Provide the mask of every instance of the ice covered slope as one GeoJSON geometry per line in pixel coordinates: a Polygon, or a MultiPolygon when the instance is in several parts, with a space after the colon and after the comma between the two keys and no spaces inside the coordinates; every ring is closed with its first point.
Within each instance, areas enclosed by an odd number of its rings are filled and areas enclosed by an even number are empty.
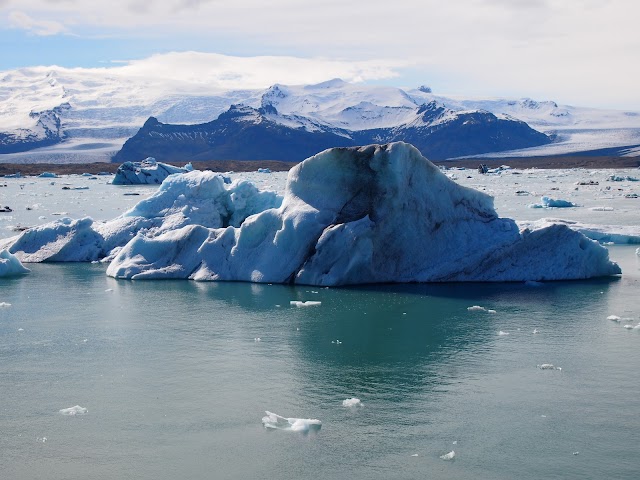
{"type": "Polygon", "coordinates": [[[260,282],[290,282],[318,285],[338,285],[387,282],[504,281],[579,279],[620,273],[619,267],[610,262],[605,248],[564,226],[555,225],[535,231],[519,231],[514,221],[497,217],[492,198],[478,191],[461,187],[444,175],[412,146],[401,142],[390,145],[331,149],[306,160],[291,170],[281,208],[267,210],[248,218],[238,227],[211,229],[190,225],[155,236],[137,235],[118,253],[108,268],[107,274],[119,278],[189,278],[197,280],[238,280],[260,282]]]}

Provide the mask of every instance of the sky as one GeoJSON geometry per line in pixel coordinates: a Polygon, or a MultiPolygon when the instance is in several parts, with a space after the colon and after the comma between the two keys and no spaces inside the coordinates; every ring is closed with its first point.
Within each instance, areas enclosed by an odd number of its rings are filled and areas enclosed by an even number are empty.
{"type": "Polygon", "coordinates": [[[266,87],[274,83],[291,84],[314,83],[340,76],[343,80],[412,88],[427,84],[438,94],[471,97],[527,97],[572,105],[640,111],[640,27],[640,2],[633,0],[325,0],[130,0],[0,0],[0,71],[40,65],[91,68],[117,68],[129,64],[148,72],[193,78],[204,70],[217,72],[216,76],[239,88],[266,87]],[[176,55],[180,52],[215,53],[176,55]]]}

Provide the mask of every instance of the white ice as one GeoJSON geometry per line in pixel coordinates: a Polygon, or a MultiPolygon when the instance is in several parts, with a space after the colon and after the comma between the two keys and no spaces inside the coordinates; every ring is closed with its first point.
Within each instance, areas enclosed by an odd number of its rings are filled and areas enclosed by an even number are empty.
{"type": "Polygon", "coordinates": [[[552,364],[541,364],[536,367],[542,370],[562,370],[562,368],[561,367],[557,367],[552,364]]]}
{"type": "Polygon", "coordinates": [[[268,411],[265,411],[266,415],[262,418],[262,422],[265,428],[291,431],[303,433],[308,433],[311,431],[316,431],[320,430],[322,424],[320,420],[314,419],[290,418],[284,417],[268,411]]]}
{"type": "Polygon", "coordinates": [[[484,307],[475,305],[474,306],[468,307],[467,310],[470,311],[486,311],[488,310],[484,307]]]}
{"type": "Polygon", "coordinates": [[[149,157],[139,162],[124,162],[118,169],[112,181],[113,185],[131,185],[154,184],[160,185],[169,175],[177,173],[185,173],[194,169],[189,163],[182,168],[156,161],[154,157],[149,157]]]}
{"type": "Polygon", "coordinates": [[[62,409],[58,412],[62,414],[63,415],[69,416],[82,415],[88,413],[88,409],[87,408],[78,405],[71,407],[63,409],[62,409]]]}
{"type": "Polygon", "coordinates": [[[24,261],[91,261],[103,258],[112,259],[106,274],[118,278],[188,278],[196,280],[235,280],[274,283],[329,285],[394,282],[503,281],[579,279],[619,274],[619,266],[609,261],[606,249],[566,226],[557,224],[520,230],[514,220],[497,217],[491,196],[454,183],[410,145],[398,142],[389,145],[327,150],[295,166],[289,173],[284,198],[241,181],[228,185],[223,177],[209,172],[193,172],[169,176],[154,195],[111,222],[98,223],[89,218],[78,220],[65,219],[26,231],[10,244],[10,251],[24,261]]]}
{"type": "Polygon", "coordinates": [[[5,277],[21,275],[30,272],[30,270],[23,266],[19,259],[14,255],[5,249],[0,249],[0,277],[5,277]]]}
{"type": "Polygon", "coordinates": [[[451,451],[446,454],[440,456],[440,459],[447,460],[453,460],[455,457],[455,451],[451,451]]]}
{"type": "Polygon", "coordinates": [[[363,405],[360,399],[353,397],[355,398],[351,398],[343,400],[342,405],[342,406],[347,407],[359,407],[363,406],[363,405]]]}
{"type": "Polygon", "coordinates": [[[317,306],[321,305],[321,301],[290,301],[290,305],[298,307],[302,307],[317,306]]]}

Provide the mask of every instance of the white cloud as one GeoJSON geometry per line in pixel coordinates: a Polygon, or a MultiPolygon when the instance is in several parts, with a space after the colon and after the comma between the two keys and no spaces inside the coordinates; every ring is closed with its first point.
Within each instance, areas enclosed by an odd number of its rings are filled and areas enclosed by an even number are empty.
{"type": "Polygon", "coordinates": [[[640,2],[633,0],[454,0],[447,2],[440,0],[320,0],[313,2],[294,0],[233,0],[113,0],[106,2],[63,0],[9,0],[9,5],[20,5],[23,17],[11,23],[41,34],[61,33],[73,20],[73,33],[87,36],[133,35],[137,38],[155,38],[163,51],[172,50],[172,41],[179,41],[182,48],[188,40],[193,41],[193,49],[248,55],[270,54],[312,58],[333,58],[345,61],[390,58],[419,67],[426,83],[433,83],[431,78],[440,78],[439,91],[455,89],[461,93],[527,95],[576,103],[624,105],[633,104],[640,108],[640,92],[635,84],[640,72],[637,53],[640,49],[640,36],[636,21],[640,16],[640,2]]]}
{"type": "Polygon", "coordinates": [[[338,77],[351,82],[391,79],[399,76],[398,69],[409,65],[398,61],[343,61],[318,58],[301,58],[286,56],[268,56],[240,57],[209,53],[193,52],[174,52],[155,55],[145,59],[126,62],[126,64],[104,69],[84,69],[88,72],[93,71],[104,74],[143,77],[150,81],[169,82],[175,83],[177,88],[200,88],[204,91],[215,89],[252,89],[265,88],[276,83],[291,84],[312,84],[338,77]]]}
{"type": "Polygon", "coordinates": [[[17,11],[13,11],[9,13],[8,18],[10,25],[15,28],[19,28],[27,31],[32,34],[40,36],[48,36],[55,35],[67,32],[67,28],[60,22],[49,20],[38,20],[31,17],[23,12],[17,11]]]}

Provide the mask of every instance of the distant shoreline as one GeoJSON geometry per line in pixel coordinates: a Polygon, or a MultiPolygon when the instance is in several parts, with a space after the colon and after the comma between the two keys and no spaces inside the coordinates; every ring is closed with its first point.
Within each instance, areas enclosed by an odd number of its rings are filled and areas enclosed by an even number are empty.
{"type": "MultiPolygon", "coordinates": [[[[636,168],[640,167],[640,157],[574,156],[547,156],[549,157],[509,158],[498,158],[494,159],[482,158],[462,159],[433,162],[437,165],[455,167],[477,168],[481,163],[492,169],[504,165],[519,169],[533,168],[544,169],[568,169],[572,168],[605,169],[636,168]]],[[[102,172],[115,173],[120,164],[114,163],[77,163],[67,164],[33,163],[28,164],[0,163],[0,176],[17,173],[27,176],[39,175],[44,172],[49,172],[60,175],[90,173],[95,174],[102,172]]],[[[271,160],[258,161],[218,160],[213,160],[206,162],[192,162],[195,169],[222,172],[234,171],[239,172],[245,172],[256,171],[260,168],[268,168],[273,171],[289,171],[297,162],[287,162],[271,160]]],[[[178,166],[184,166],[184,162],[178,166]]]]}

